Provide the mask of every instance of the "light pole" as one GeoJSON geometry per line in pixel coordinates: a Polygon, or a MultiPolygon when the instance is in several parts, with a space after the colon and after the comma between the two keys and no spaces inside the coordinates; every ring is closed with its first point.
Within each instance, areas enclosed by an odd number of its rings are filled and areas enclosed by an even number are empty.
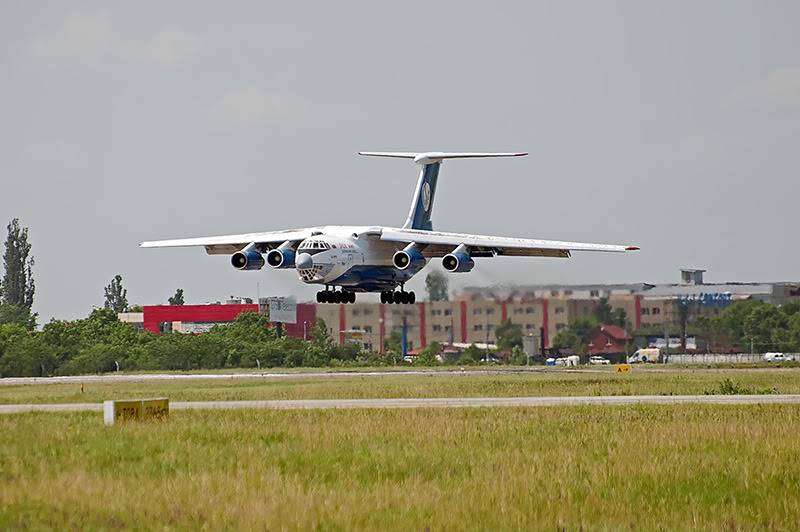
{"type": "Polygon", "coordinates": [[[379,342],[380,340],[379,348],[379,352],[382,353],[384,352],[384,325],[385,321],[384,318],[379,318],[379,342]]]}

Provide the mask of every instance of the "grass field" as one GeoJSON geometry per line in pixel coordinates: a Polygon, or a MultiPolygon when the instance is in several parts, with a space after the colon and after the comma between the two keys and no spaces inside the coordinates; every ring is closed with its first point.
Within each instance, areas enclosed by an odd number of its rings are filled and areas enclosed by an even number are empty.
{"type": "Polygon", "coordinates": [[[459,530],[464,529],[772,529],[795,530],[800,526],[800,409],[792,406],[666,406],[318,411],[173,411],[168,421],[105,428],[97,413],[0,415],[0,529],[28,528],[321,529],[459,530]]]}
{"type": "Polygon", "coordinates": [[[94,402],[112,399],[165,396],[174,401],[209,400],[377,398],[512,396],[619,395],[674,395],[718,392],[727,378],[745,393],[800,393],[800,370],[681,370],[664,372],[635,369],[628,375],[616,374],[607,367],[604,371],[577,373],[561,371],[543,372],[469,374],[392,375],[377,377],[340,376],[333,378],[316,377],[312,378],[283,379],[159,381],[104,383],[86,384],[82,393],[80,384],[63,384],[0,386],[0,404],[94,402]]]}

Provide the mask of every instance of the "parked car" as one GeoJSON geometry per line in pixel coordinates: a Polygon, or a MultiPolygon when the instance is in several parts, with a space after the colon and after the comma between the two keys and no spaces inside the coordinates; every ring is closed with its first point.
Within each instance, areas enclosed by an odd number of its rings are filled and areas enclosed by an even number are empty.
{"type": "Polygon", "coordinates": [[[791,355],[787,355],[783,353],[777,352],[770,352],[764,354],[763,359],[768,362],[776,362],[793,361],[794,357],[791,355]]]}
{"type": "Polygon", "coordinates": [[[610,363],[611,362],[607,359],[601,356],[591,356],[589,359],[589,363],[593,365],[609,365],[610,363]]]}

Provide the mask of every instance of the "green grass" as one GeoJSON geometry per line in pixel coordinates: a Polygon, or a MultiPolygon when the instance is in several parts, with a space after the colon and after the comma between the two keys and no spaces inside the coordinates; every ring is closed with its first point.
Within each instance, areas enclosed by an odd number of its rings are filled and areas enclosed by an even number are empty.
{"type": "Polygon", "coordinates": [[[797,529],[800,522],[800,446],[800,409],[792,405],[728,406],[668,406],[312,411],[173,411],[168,421],[106,428],[97,413],[0,415],[0,528],[75,529],[139,528],[208,529],[390,529],[394,530],[533,529],[710,529],[797,529]]]}
{"type": "Polygon", "coordinates": [[[800,370],[682,370],[665,372],[635,368],[630,374],[617,374],[607,368],[600,371],[580,373],[562,371],[510,373],[460,374],[412,376],[392,375],[377,377],[341,376],[334,378],[310,377],[291,379],[198,380],[127,382],[85,384],[83,394],[80,384],[64,384],[0,386],[0,404],[31,403],[99,402],[108,399],[166,396],[175,401],[211,400],[364,398],[404,398],[429,397],[612,395],[667,395],[717,393],[723,383],[729,381],[739,389],[761,392],[792,394],[800,393],[800,370]]]}

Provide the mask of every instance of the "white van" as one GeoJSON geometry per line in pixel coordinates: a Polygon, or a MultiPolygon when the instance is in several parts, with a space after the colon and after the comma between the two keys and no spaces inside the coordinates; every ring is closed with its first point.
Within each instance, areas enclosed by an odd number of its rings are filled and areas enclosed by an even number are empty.
{"type": "Polygon", "coordinates": [[[627,363],[654,363],[659,362],[661,353],[659,348],[644,348],[636,351],[631,356],[627,357],[627,363]]]}

